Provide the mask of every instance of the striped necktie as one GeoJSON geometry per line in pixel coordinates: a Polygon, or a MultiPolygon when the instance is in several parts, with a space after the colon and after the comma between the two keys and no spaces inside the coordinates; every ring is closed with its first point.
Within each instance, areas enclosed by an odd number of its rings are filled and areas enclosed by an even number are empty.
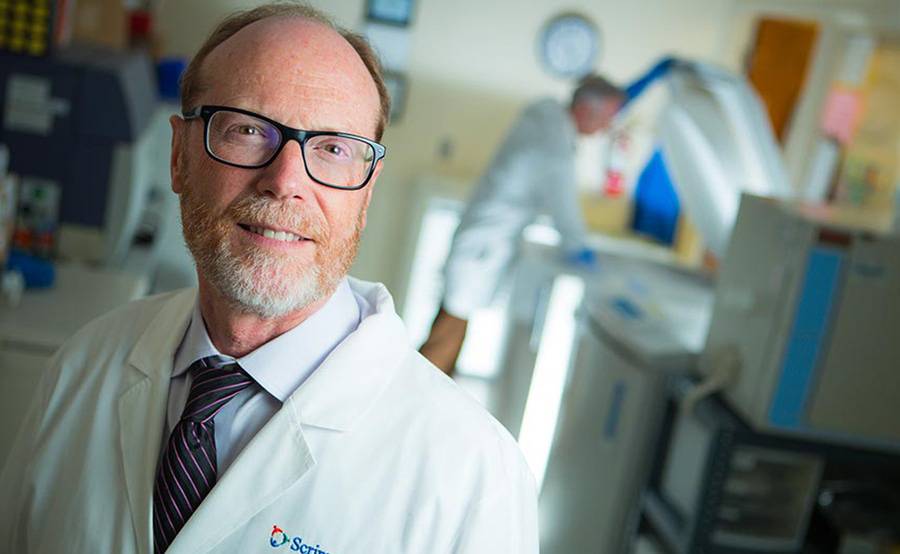
{"type": "Polygon", "coordinates": [[[217,356],[212,356],[196,361],[188,370],[193,376],[188,398],[180,420],[172,431],[159,465],[155,482],[153,499],[154,525],[154,546],[156,554],[164,552],[188,519],[213,487],[217,478],[216,451],[213,418],[228,401],[254,382],[237,364],[217,356]]]}

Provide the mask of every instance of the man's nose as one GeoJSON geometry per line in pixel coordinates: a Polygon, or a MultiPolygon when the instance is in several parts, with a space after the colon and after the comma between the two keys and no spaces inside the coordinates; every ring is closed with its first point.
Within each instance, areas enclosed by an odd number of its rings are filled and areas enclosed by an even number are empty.
{"type": "Polygon", "coordinates": [[[258,189],[261,194],[270,196],[279,200],[286,200],[292,198],[303,198],[314,184],[309,177],[305,168],[301,147],[298,141],[292,139],[286,143],[273,161],[266,167],[257,184],[258,189]]]}

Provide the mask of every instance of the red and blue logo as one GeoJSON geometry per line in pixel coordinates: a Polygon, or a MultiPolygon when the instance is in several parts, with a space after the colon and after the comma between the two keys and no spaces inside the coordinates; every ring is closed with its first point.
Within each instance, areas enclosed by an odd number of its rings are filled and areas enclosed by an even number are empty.
{"type": "Polygon", "coordinates": [[[269,539],[269,543],[272,548],[279,548],[286,545],[290,545],[290,550],[302,554],[329,554],[327,551],[323,550],[319,544],[313,545],[304,542],[301,536],[291,537],[282,529],[274,524],[269,539]]]}

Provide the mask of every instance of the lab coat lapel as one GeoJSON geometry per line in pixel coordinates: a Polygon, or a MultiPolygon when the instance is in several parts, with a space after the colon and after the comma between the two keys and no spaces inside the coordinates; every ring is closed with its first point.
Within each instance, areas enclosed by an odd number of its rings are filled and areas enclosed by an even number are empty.
{"type": "Polygon", "coordinates": [[[136,534],[137,552],[144,554],[152,554],[152,496],[157,462],[160,452],[171,375],[175,350],[180,343],[189,320],[194,301],[194,291],[185,291],[174,296],[162,309],[135,345],[124,371],[130,374],[123,380],[126,384],[118,402],[121,456],[125,478],[125,486],[131,510],[132,521],[136,534]]]}
{"type": "Polygon", "coordinates": [[[151,524],[152,520],[152,497],[157,460],[162,442],[161,438],[166,404],[168,380],[156,379],[144,377],[132,386],[120,396],[118,409],[120,424],[120,444],[127,492],[132,514],[132,520],[137,536],[138,552],[149,554],[152,550],[151,524]]]}
{"type": "Polygon", "coordinates": [[[250,519],[278,498],[316,464],[313,454],[303,435],[294,404],[289,402],[285,404],[261,430],[257,433],[222,476],[176,537],[166,554],[207,552],[228,536],[245,526],[250,519]]]}

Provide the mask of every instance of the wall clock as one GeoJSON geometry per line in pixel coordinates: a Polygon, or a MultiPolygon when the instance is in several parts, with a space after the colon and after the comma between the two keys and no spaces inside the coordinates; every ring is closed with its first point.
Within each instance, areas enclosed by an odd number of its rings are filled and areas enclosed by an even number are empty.
{"type": "Polygon", "coordinates": [[[600,45],[600,32],[596,25],[584,16],[573,13],[564,13],[553,18],[545,24],[538,37],[538,55],[543,68],[554,76],[570,78],[578,78],[590,73],[594,68],[599,55],[600,45]]]}

